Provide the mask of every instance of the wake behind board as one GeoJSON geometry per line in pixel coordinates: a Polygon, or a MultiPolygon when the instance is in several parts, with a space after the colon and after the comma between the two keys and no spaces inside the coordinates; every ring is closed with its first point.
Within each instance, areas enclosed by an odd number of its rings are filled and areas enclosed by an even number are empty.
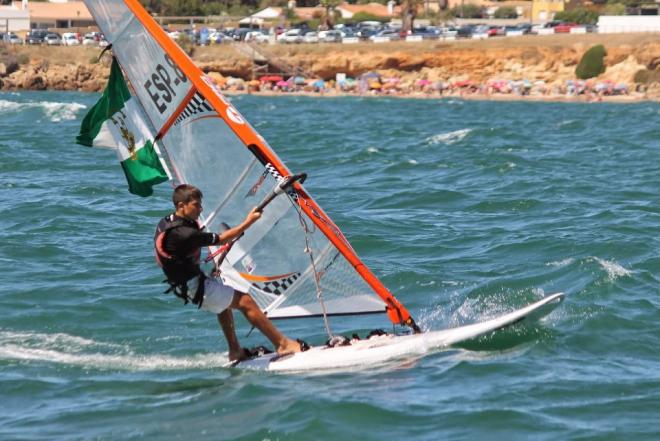
{"type": "Polygon", "coordinates": [[[564,299],[564,293],[555,293],[525,307],[484,322],[443,330],[403,336],[387,335],[375,336],[365,340],[356,341],[347,346],[330,347],[320,346],[311,347],[308,351],[281,356],[273,353],[250,359],[234,364],[227,364],[226,367],[234,367],[242,369],[273,371],[304,371],[348,368],[362,366],[370,366],[406,356],[423,355],[433,350],[445,347],[490,333],[525,320],[531,323],[538,321],[554,310],[564,299]]]}

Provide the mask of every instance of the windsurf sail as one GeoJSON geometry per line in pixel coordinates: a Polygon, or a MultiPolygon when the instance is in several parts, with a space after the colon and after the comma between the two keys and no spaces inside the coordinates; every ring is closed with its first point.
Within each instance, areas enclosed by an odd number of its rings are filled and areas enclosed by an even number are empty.
{"type": "MultiPolygon", "coordinates": [[[[222,223],[233,225],[240,223],[248,211],[254,207],[291,173],[267,143],[221,93],[212,80],[206,76],[152,18],[137,0],[85,0],[87,6],[112,47],[112,51],[130,82],[137,102],[157,132],[156,139],[176,183],[190,183],[203,191],[205,208],[203,222],[210,231],[219,231],[222,223]]],[[[417,328],[408,311],[388,290],[360,259],[340,230],[297,181],[283,194],[274,198],[264,210],[262,218],[248,229],[223,257],[220,268],[223,281],[236,289],[249,293],[270,318],[283,318],[376,313],[387,313],[392,322],[417,328]]]]}

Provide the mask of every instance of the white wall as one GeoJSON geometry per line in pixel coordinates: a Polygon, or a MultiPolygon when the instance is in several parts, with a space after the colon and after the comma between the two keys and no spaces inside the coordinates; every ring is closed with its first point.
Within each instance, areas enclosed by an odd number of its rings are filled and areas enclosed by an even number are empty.
{"type": "Polygon", "coordinates": [[[660,16],[600,16],[598,23],[598,33],[620,33],[643,32],[660,32],[660,16]]]}

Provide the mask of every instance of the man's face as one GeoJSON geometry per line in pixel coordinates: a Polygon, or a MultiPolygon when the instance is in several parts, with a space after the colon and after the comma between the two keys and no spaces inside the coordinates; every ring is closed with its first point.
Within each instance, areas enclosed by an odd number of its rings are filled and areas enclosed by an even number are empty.
{"type": "Polygon", "coordinates": [[[179,203],[179,210],[177,210],[177,214],[188,219],[195,221],[198,219],[203,210],[202,204],[201,200],[193,200],[187,203],[179,203]]]}

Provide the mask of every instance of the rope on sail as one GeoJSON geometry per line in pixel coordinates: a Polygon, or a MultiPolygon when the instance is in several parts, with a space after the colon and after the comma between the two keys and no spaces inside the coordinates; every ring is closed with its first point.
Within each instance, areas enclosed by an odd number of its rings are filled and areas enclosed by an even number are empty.
{"type": "Polygon", "coordinates": [[[316,289],[316,294],[322,310],[323,319],[326,331],[329,339],[333,339],[333,335],[329,323],[327,310],[323,298],[322,289],[320,285],[320,276],[317,271],[313,252],[309,242],[309,234],[314,232],[309,230],[309,228],[300,209],[298,204],[294,203],[293,199],[289,193],[286,193],[288,198],[290,199],[297,212],[300,223],[304,231],[305,239],[305,252],[309,255],[312,269],[314,273],[314,278],[316,289]]]}

